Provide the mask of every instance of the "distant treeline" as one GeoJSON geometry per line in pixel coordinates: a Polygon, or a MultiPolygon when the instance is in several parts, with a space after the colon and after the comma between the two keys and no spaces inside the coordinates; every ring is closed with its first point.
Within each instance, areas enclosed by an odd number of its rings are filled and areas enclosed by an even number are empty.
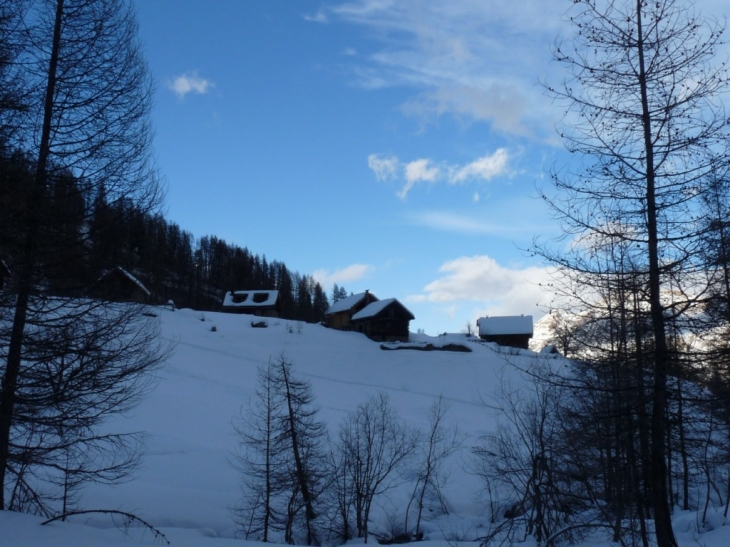
{"type": "MultiPolygon", "coordinates": [[[[85,185],[83,179],[61,170],[49,176],[43,201],[44,209],[38,229],[42,242],[35,254],[43,272],[36,282],[45,291],[62,295],[84,295],[106,270],[120,266],[135,276],[150,290],[154,302],[162,304],[172,299],[176,306],[211,311],[220,309],[225,290],[276,289],[280,292],[281,317],[311,322],[322,320],[329,305],[329,300],[321,285],[310,276],[292,272],[282,261],[272,260],[214,236],[195,237],[157,212],[146,211],[137,207],[133,198],[108,200],[104,187],[85,185]]],[[[20,238],[17,227],[23,226],[25,197],[33,177],[33,164],[24,153],[8,151],[0,146],[0,257],[12,272],[18,270],[20,238]]]]}

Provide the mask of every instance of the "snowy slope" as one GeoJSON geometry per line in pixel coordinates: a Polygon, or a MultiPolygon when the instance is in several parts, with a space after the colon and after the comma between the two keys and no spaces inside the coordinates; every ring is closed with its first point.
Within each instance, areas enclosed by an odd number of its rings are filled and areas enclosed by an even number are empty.
{"type": "Polygon", "coordinates": [[[233,536],[230,510],[240,495],[238,474],[228,463],[238,443],[231,424],[256,389],[257,369],[283,354],[294,364],[295,373],[311,382],[321,415],[335,435],[340,419],[371,395],[385,391],[402,418],[413,425],[426,425],[428,409],[436,397],[441,396],[452,406],[447,417],[473,438],[486,431],[491,422],[479,398],[489,395],[502,375],[516,375],[493,346],[469,341],[462,335],[454,335],[453,340],[469,346],[473,352],[423,351],[408,350],[386,351],[360,333],[334,331],[318,325],[268,319],[269,328],[251,328],[251,316],[160,309],[164,337],[176,344],[175,354],[159,375],[158,387],[133,413],[113,426],[147,431],[147,454],[135,481],[114,487],[89,487],[84,495],[84,504],[89,507],[109,507],[132,510],[157,525],[213,529],[218,535],[233,536]]]}
{"type": "MultiPolygon", "coordinates": [[[[239,443],[231,423],[247,405],[257,386],[257,368],[284,354],[294,365],[294,372],[312,383],[321,418],[329,424],[331,434],[336,434],[340,420],[368,397],[381,391],[389,394],[391,402],[404,420],[415,426],[426,426],[429,406],[440,395],[450,404],[446,422],[457,424],[467,438],[461,453],[451,463],[451,481],[445,493],[454,510],[448,524],[461,536],[475,535],[483,514],[476,500],[480,484],[462,469],[472,443],[495,424],[495,418],[479,400],[489,396],[500,381],[522,382],[519,372],[509,363],[525,366],[538,355],[528,351],[502,349],[458,334],[422,339],[436,345],[455,343],[468,346],[472,352],[398,350],[385,351],[361,334],[335,331],[320,326],[267,318],[268,328],[251,328],[252,316],[163,309],[158,309],[164,338],[176,344],[175,353],[160,371],[156,388],[129,416],[117,417],[109,426],[112,431],[147,431],[147,451],[142,465],[129,482],[114,486],[90,485],[82,493],[81,509],[107,508],[132,512],[164,531],[176,546],[239,545],[230,511],[240,497],[240,477],[229,463],[239,443]]],[[[25,515],[0,513],[0,546],[50,545],[60,547],[102,545],[155,544],[153,536],[136,531],[129,539],[114,528],[107,517],[82,518],[73,523],[57,523],[44,527],[35,525],[41,520],[25,515]]],[[[723,541],[702,537],[704,545],[730,545],[728,526],[715,531],[723,541]]],[[[445,547],[444,532],[434,525],[426,535],[445,547]]],[[[694,537],[689,528],[682,541],[686,545],[694,537]]]]}

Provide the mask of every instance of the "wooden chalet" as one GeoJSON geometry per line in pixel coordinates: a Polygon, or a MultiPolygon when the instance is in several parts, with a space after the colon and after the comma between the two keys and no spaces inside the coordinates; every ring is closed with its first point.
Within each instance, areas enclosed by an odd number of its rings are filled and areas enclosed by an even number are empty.
{"type": "Polygon", "coordinates": [[[92,288],[92,292],[93,296],[106,300],[118,302],[132,302],[146,304],[151,303],[151,293],[139,279],[121,267],[118,266],[104,273],[97,281],[92,288]]]}
{"type": "Polygon", "coordinates": [[[351,317],[352,330],[363,333],[373,340],[382,341],[409,341],[409,322],[415,318],[413,314],[395,298],[374,301],[363,308],[351,317]]]}
{"type": "Polygon", "coordinates": [[[502,346],[516,347],[517,348],[528,349],[529,341],[533,335],[533,317],[530,315],[522,315],[520,316],[501,316],[485,317],[477,319],[477,324],[479,331],[479,337],[483,340],[496,343],[502,346]]]}
{"type": "Polygon", "coordinates": [[[352,295],[337,301],[325,312],[325,321],[328,327],[343,330],[352,330],[351,319],[354,315],[370,304],[379,301],[377,297],[366,290],[365,292],[352,295]]]}
{"type": "Polygon", "coordinates": [[[238,291],[229,291],[225,294],[222,305],[222,311],[230,313],[234,313],[247,314],[264,317],[279,317],[281,310],[278,290],[242,290],[238,291]]]}

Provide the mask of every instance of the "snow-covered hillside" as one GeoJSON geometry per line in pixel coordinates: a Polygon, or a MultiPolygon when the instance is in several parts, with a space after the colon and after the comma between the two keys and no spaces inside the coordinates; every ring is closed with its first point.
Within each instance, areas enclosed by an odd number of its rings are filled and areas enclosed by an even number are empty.
{"type": "MultiPolygon", "coordinates": [[[[466,438],[462,448],[452,459],[450,481],[445,492],[453,514],[436,522],[425,523],[426,539],[444,545],[449,536],[467,540],[476,537],[487,515],[478,499],[481,483],[463,470],[473,443],[495,425],[496,417],[482,403],[500,382],[512,382],[516,385],[524,381],[514,365],[525,366],[539,355],[528,351],[505,349],[457,334],[431,338],[412,335],[414,339],[438,346],[449,343],[468,346],[471,352],[401,350],[388,352],[361,334],[331,330],[321,326],[267,318],[268,328],[251,328],[252,316],[159,309],[163,336],[176,344],[175,352],[160,372],[156,389],[128,416],[118,417],[108,426],[115,431],[146,431],[148,435],[143,463],[130,481],[116,486],[89,485],[83,492],[79,509],[114,509],[132,512],[164,531],[175,546],[240,545],[230,510],[239,501],[241,478],[230,464],[239,442],[232,425],[257,388],[257,368],[282,355],[294,364],[294,374],[311,382],[320,414],[334,436],[343,417],[372,395],[385,391],[401,417],[413,426],[427,426],[429,407],[439,395],[450,405],[445,421],[457,425],[466,438]]],[[[108,517],[85,518],[41,528],[39,518],[0,512],[0,546],[48,545],[60,547],[102,545],[156,544],[152,535],[138,530],[128,538],[113,527],[108,517]]],[[[396,492],[391,500],[375,500],[378,507],[373,529],[388,527],[386,514],[399,512],[403,499],[396,492]]],[[[703,545],[730,545],[730,534],[725,526],[702,538],[703,545]]],[[[680,535],[683,545],[693,544],[692,517],[687,517],[686,534],[680,535]]]]}
{"type": "MultiPolygon", "coordinates": [[[[410,350],[386,351],[362,334],[332,330],[315,325],[268,318],[268,328],[251,328],[251,316],[160,309],[164,336],[176,344],[175,353],[160,375],[158,388],[128,417],[113,426],[148,431],[147,454],[135,480],[113,488],[99,487],[87,489],[83,505],[90,507],[112,507],[133,510],[159,526],[207,528],[227,537],[235,535],[229,510],[240,497],[240,476],[228,463],[239,442],[231,424],[257,388],[257,369],[284,354],[294,365],[294,373],[312,384],[321,419],[327,422],[333,435],[343,417],[371,395],[384,391],[403,419],[413,425],[426,425],[428,408],[439,395],[451,405],[447,418],[474,439],[492,425],[487,412],[480,401],[504,375],[516,375],[495,346],[470,341],[463,335],[433,339],[437,343],[449,341],[468,345],[473,352],[423,351],[410,350]]],[[[463,496],[464,481],[454,476],[460,493],[458,503],[468,503],[476,489],[463,496]]]]}

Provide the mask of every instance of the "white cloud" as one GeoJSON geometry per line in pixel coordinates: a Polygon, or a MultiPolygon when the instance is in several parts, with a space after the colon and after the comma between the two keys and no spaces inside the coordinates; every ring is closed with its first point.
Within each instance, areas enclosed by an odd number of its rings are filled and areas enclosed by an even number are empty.
{"type": "Polygon", "coordinates": [[[357,55],[357,51],[355,48],[351,47],[346,47],[342,52],[343,55],[350,56],[355,56],[357,55]]]}
{"type": "Polygon", "coordinates": [[[538,304],[543,305],[548,304],[551,296],[545,289],[551,278],[549,269],[541,267],[511,268],[502,266],[486,254],[468,257],[461,257],[443,264],[439,270],[443,276],[424,287],[424,294],[409,297],[410,301],[427,302],[443,305],[448,303],[465,302],[477,303],[484,314],[498,315],[531,314],[539,313],[538,304]]]}
{"type": "Polygon", "coordinates": [[[462,183],[469,179],[482,179],[488,181],[495,177],[506,173],[508,166],[509,156],[505,148],[499,148],[494,154],[483,156],[464,166],[456,169],[451,173],[449,180],[452,183],[462,183]]]}
{"type": "Polygon", "coordinates": [[[424,92],[406,101],[401,107],[403,113],[420,119],[427,123],[431,118],[450,113],[454,116],[491,123],[494,128],[506,133],[522,136],[529,136],[534,133],[530,127],[534,122],[526,123],[530,115],[527,103],[535,99],[528,99],[525,92],[513,84],[505,84],[501,82],[495,82],[485,86],[450,86],[424,92]]]}
{"type": "Polygon", "coordinates": [[[307,21],[319,23],[329,23],[329,18],[325,12],[321,10],[314,14],[303,14],[303,18],[307,21]]]}
{"type": "Polygon", "coordinates": [[[318,270],[313,273],[313,278],[325,287],[330,287],[335,283],[340,283],[356,281],[370,274],[374,269],[374,267],[366,264],[353,264],[335,271],[331,273],[325,269],[318,270]]]}
{"type": "Polygon", "coordinates": [[[447,212],[431,211],[419,212],[408,215],[407,220],[414,224],[439,230],[469,234],[496,235],[503,235],[506,233],[511,232],[513,227],[488,222],[481,219],[471,218],[461,213],[457,214],[447,212]]]}
{"type": "Polygon", "coordinates": [[[397,195],[402,199],[406,197],[411,188],[418,182],[435,182],[441,177],[441,171],[439,167],[434,165],[430,159],[418,159],[404,165],[404,175],[406,183],[397,195]]]}
{"type": "MultiPolygon", "coordinates": [[[[368,166],[374,173],[377,180],[384,181],[402,179],[405,183],[397,194],[401,199],[405,199],[416,183],[423,182],[435,183],[443,179],[447,180],[452,184],[462,183],[473,180],[490,181],[493,177],[509,174],[509,164],[510,156],[507,150],[499,147],[493,154],[487,154],[465,165],[456,165],[436,164],[432,159],[422,158],[405,163],[400,161],[397,156],[385,156],[371,153],[368,157],[368,166]]],[[[479,200],[478,194],[474,194],[474,202],[479,200]]]]}
{"type": "Polygon", "coordinates": [[[386,157],[382,157],[376,154],[370,154],[368,157],[368,167],[373,170],[378,180],[390,180],[396,178],[399,168],[399,162],[398,158],[394,156],[386,157]]]}
{"type": "Polygon", "coordinates": [[[215,85],[212,81],[199,77],[196,71],[192,71],[176,77],[173,81],[168,84],[168,87],[181,98],[185,97],[188,93],[204,94],[208,93],[215,85]]]}

